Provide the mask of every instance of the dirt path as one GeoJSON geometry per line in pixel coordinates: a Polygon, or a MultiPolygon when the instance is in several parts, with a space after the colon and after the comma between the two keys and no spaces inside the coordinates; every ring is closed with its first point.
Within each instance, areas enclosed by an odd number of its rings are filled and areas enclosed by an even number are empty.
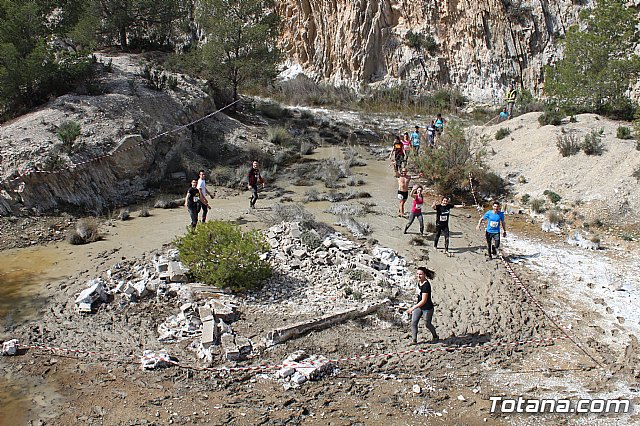
{"type": "MultiPolygon", "coordinates": [[[[430,235],[418,237],[415,223],[410,234],[401,233],[406,220],[397,217],[396,181],[387,164],[363,153],[368,165],[352,169],[366,183],[358,188],[370,193],[375,212],[357,220],[368,221],[374,231],[368,238],[399,251],[413,267],[424,264],[436,271],[433,288],[436,311],[434,323],[444,341],[439,345],[420,345],[424,349],[471,346],[463,350],[414,353],[339,364],[337,374],[295,389],[286,389],[267,374],[243,373],[220,375],[175,368],[142,373],[136,364],[100,362],[90,358],[65,356],[34,351],[20,357],[0,359],[5,369],[0,419],[19,419],[18,424],[40,419],[50,424],[348,424],[503,424],[556,424],[557,416],[490,415],[489,395],[541,397],[553,392],[564,397],[591,396],[619,392],[618,382],[630,380],[627,375],[607,376],[570,342],[559,340],[553,346],[525,345],[514,350],[495,346],[473,348],[481,344],[563,336],[516,286],[497,260],[485,262],[483,233],[474,229],[479,215],[473,207],[453,209],[451,258],[433,250],[430,235]]],[[[25,327],[21,321],[32,320],[34,312],[12,313],[16,318],[3,330],[4,338],[18,331],[28,341],[29,327],[50,328],[50,334],[60,333],[61,345],[92,342],[103,351],[121,350],[132,355],[157,344],[155,328],[177,306],[142,304],[129,310],[126,318],[105,310],[85,318],[71,312],[71,302],[83,283],[119,261],[143,255],[169,243],[184,230],[189,217],[184,209],[152,211],[152,217],[112,223],[104,240],[87,246],[69,246],[62,243],[37,249],[5,253],[9,267],[19,258],[41,259],[21,269],[48,275],[50,282],[43,287],[38,277],[24,289],[13,289],[16,305],[35,297],[50,301],[34,308],[38,316],[55,319],[56,325],[36,321],[25,327]]],[[[352,321],[281,344],[251,360],[251,364],[278,363],[297,348],[335,358],[409,351],[408,325],[397,318],[373,317],[352,321]]],[[[282,199],[268,199],[274,192],[267,190],[259,201],[257,214],[247,214],[248,192],[216,199],[209,218],[233,220],[250,227],[262,227],[261,216],[282,199]]],[[[283,302],[281,315],[267,315],[253,304],[242,303],[243,316],[233,327],[244,334],[257,336],[279,324],[294,322],[283,302]]],[[[550,297],[546,281],[542,282],[522,267],[514,266],[534,295],[554,317],[562,318],[564,304],[550,297]]],[[[602,363],[624,355],[595,340],[589,319],[573,330],[602,363]]],[[[307,203],[305,207],[319,219],[332,223],[336,218],[325,212],[328,202],[307,203]]],[[[295,203],[301,200],[308,187],[290,187],[278,181],[295,203]]],[[[315,160],[340,155],[336,147],[317,151],[315,160]]],[[[173,352],[182,351],[187,356],[186,342],[170,346],[173,352]]],[[[588,418],[595,424],[611,424],[611,418],[588,418]]],[[[408,303],[413,302],[413,292],[399,297],[408,303]]],[[[511,235],[502,241],[508,253],[511,235]]],[[[580,417],[567,423],[580,424],[580,417]]],[[[430,211],[425,220],[434,221],[430,211]]]]}

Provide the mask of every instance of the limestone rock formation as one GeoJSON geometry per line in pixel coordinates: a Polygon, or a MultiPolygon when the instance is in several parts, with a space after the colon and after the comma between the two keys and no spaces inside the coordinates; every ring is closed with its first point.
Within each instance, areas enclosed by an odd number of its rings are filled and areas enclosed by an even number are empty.
{"type": "Polygon", "coordinates": [[[314,79],[357,88],[362,83],[387,85],[405,81],[416,87],[431,90],[447,87],[456,87],[465,95],[477,101],[495,101],[501,99],[506,85],[513,79],[522,87],[538,95],[542,89],[543,67],[557,59],[561,53],[554,44],[576,20],[579,8],[591,2],[572,2],[568,0],[450,0],[428,1],[386,0],[368,2],[344,0],[281,0],[278,7],[283,20],[282,48],[287,59],[288,74],[297,69],[314,79]],[[438,47],[431,53],[423,49],[419,51],[406,45],[406,36],[409,31],[433,37],[438,47]]]}

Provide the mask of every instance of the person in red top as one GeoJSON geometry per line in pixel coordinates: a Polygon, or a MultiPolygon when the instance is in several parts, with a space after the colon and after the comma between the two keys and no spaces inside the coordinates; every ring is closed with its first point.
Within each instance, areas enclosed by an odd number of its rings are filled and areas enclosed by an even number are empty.
{"type": "Polygon", "coordinates": [[[420,234],[423,235],[424,225],[422,213],[422,209],[424,201],[422,193],[424,187],[417,185],[413,187],[410,195],[414,199],[413,204],[407,225],[406,225],[404,230],[404,234],[406,234],[408,229],[416,218],[418,219],[420,227],[420,234]]]}
{"type": "Polygon", "coordinates": [[[260,173],[258,161],[253,161],[252,166],[248,173],[248,189],[253,191],[253,193],[250,202],[250,209],[255,208],[255,204],[258,198],[258,183],[261,183],[263,189],[265,186],[265,182],[260,173]]]}

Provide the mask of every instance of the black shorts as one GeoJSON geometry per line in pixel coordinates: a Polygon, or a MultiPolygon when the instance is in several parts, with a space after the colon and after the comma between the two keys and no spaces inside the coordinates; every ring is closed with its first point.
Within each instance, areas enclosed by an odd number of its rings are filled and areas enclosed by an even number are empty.
{"type": "Polygon", "coordinates": [[[406,201],[408,198],[409,192],[407,191],[402,191],[398,190],[398,199],[401,199],[406,201]]]}

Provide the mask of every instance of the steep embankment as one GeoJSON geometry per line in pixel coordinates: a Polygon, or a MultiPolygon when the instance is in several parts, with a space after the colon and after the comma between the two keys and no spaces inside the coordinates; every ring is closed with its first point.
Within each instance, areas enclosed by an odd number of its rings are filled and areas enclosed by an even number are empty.
{"type": "Polygon", "coordinates": [[[548,208],[554,207],[545,195],[544,190],[553,191],[562,197],[557,207],[576,210],[587,221],[599,219],[615,224],[637,224],[640,207],[640,190],[634,172],[640,168],[640,159],[634,140],[621,140],[616,137],[618,127],[630,124],[617,122],[592,114],[581,114],[576,117],[576,122],[572,123],[567,120],[560,126],[541,126],[538,122],[539,113],[528,113],[505,122],[471,129],[473,133],[485,136],[488,143],[486,160],[490,167],[513,185],[512,189],[518,199],[528,193],[532,199],[545,199],[548,208]],[[588,133],[602,130],[602,155],[587,155],[582,151],[572,156],[562,157],[556,145],[558,138],[573,135],[580,143],[588,133]],[[494,139],[499,128],[509,129],[510,134],[500,140],[494,139]]]}
{"type": "Polygon", "coordinates": [[[21,210],[47,211],[62,205],[73,205],[89,211],[99,211],[108,205],[128,202],[145,195],[144,190],[148,184],[162,179],[167,173],[180,169],[185,153],[211,142],[222,120],[226,120],[226,127],[234,127],[233,122],[217,115],[199,123],[196,129],[190,128],[174,131],[179,127],[205,116],[215,110],[215,105],[204,89],[204,83],[179,74],[177,87],[173,90],[154,90],[147,87],[147,80],[140,76],[144,62],[142,57],[131,55],[117,56],[99,56],[106,68],[95,88],[84,90],[93,93],[99,88],[100,95],[69,94],[58,98],[41,108],[0,127],[0,184],[3,190],[0,200],[0,216],[21,210]],[[79,123],[81,132],[75,143],[80,149],[69,155],[59,148],[56,130],[65,120],[79,123]],[[166,132],[170,133],[160,137],[155,137],[166,132]]]}

